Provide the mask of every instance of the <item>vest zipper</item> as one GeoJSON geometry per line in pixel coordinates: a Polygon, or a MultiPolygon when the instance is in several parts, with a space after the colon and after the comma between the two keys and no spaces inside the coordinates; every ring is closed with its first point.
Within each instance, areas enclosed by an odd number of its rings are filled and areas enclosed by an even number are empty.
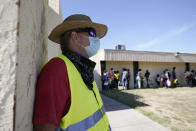
{"type": "Polygon", "coordinates": [[[103,112],[101,108],[96,95],[93,89],[92,90],[92,91],[94,95],[98,105],[101,112],[102,116],[104,116],[103,112]]]}

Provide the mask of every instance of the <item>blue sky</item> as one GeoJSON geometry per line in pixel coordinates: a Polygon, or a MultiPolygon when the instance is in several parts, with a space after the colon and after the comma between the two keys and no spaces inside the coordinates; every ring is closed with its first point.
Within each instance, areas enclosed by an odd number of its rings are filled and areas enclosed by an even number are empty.
{"type": "Polygon", "coordinates": [[[90,16],[93,21],[107,25],[109,30],[106,36],[101,39],[101,49],[114,49],[117,44],[125,45],[127,50],[151,51],[162,52],[171,52],[196,53],[196,0],[95,0],[61,0],[61,5],[62,9],[63,19],[73,14],[84,14],[90,16]]]}

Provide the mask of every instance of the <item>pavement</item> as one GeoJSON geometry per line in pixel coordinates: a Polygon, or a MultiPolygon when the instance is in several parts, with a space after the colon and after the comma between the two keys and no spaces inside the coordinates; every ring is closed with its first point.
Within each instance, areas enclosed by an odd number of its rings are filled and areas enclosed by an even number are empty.
{"type": "Polygon", "coordinates": [[[103,95],[101,95],[104,105],[110,124],[112,131],[168,131],[170,130],[157,123],[153,121],[147,117],[135,110],[110,98],[103,95]]]}

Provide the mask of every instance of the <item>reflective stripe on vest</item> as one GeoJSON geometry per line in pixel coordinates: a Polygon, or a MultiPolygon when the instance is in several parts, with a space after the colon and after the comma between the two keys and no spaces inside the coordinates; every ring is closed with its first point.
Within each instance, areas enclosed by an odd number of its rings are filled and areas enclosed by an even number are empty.
{"type": "MultiPolygon", "coordinates": [[[[102,110],[104,116],[105,112],[103,106],[102,106],[101,110],[97,110],[94,114],[83,120],[77,123],[70,126],[65,129],[64,130],[59,127],[55,130],[58,131],[78,131],[80,129],[81,131],[85,131],[92,127],[93,126],[100,120],[103,118],[101,111],[102,110]]],[[[109,127],[110,129],[110,126],[109,127]]]]}

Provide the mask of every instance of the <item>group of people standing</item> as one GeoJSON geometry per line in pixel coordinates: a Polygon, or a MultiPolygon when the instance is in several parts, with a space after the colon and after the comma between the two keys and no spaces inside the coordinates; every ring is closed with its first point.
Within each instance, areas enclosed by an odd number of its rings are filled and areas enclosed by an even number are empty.
{"type": "Polygon", "coordinates": [[[176,67],[173,67],[172,72],[168,69],[166,69],[160,74],[161,75],[157,74],[156,79],[157,87],[177,87],[179,84],[176,73],[176,67]]]}
{"type": "Polygon", "coordinates": [[[135,87],[140,88],[150,88],[151,82],[150,75],[150,73],[147,69],[143,77],[142,73],[142,69],[139,69],[137,74],[136,77],[136,82],[137,80],[136,85],[135,87]],[[145,85],[146,83],[146,87],[145,85]]]}
{"type": "MultiPolygon", "coordinates": [[[[179,86],[179,82],[176,73],[176,67],[173,67],[172,70],[168,69],[164,69],[161,74],[157,74],[155,79],[152,79],[151,75],[148,69],[146,71],[143,75],[142,70],[143,69],[138,69],[138,71],[135,78],[135,88],[150,88],[161,87],[166,88],[175,87],[179,86]]],[[[116,88],[117,90],[119,85],[123,87],[123,89],[129,89],[130,85],[130,73],[129,69],[123,68],[121,73],[120,74],[118,70],[114,71],[114,70],[112,67],[108,73],[105,69],[101,76],[102,84],[103,89],[111,89],[116,88]]],[[[196,86],[196,71],[192,70],[193,71],[185,71],[184,73],[184,77],[186,81],[186,86],[191,87],[196,86]]]]}
{"type": "Polygon", "coordinates": [[[188,87],[195,87],[196,85],[196,71],[195,70],[187,71],[187,69],[184,73],[184,78],[185,76],[186,83],[188,87]]]}
{"type": "Polygon", "coordinates": [[[145,73],[143,77],[142,73],[142,69],[139,69],[137,74],[136,77],[136,88],[143,88],[160,87],[175,87],[179,84],[178,81],[176,74],[176,67],[173,67],[172,72],[168,69],[165,69],[161,74],[157,74],[156,78],[155,79],[157,86],[153,85],[153,80],[150,76],[150,74],[149,70],[145,70],[147,71],[145,73]]]}
{"type": "Polygon", "coordinates": [[[106,70],[103,71],[101,76],[102,84],[103,89],[111,89],[116,88],[117,90],[119,85],[123,86],[123,89],[129,89],[130,76],[130,72],[129,69],[124,68],[122,69],[122,73],[120,74],[118,70],[115,71],[112,67],[108,73],[106,70]]]}
{"type": "MultiPolygon", "coordinates": [[[[179,82],[176,73],[176,67],[173,67],[171,72],[169,69],[167,69],[163,70],[163,72],[159,74],[157,74],[155,79],[156,85],[153,85],[153,80],[150,76],[150,73],[147,69],[146,71],[143,77],[142,73],[142,69],[139,69],[137,74],[136,77],[136,88],[143,88],[160,87],[165,87],[169,88],[171,87],[175,87],[179,86],[179,82]]],[[[192,70],[193,71],[187,71],[187,69],[184,73],[184,77],[186,82],[186,86],[188,87],[192,87],[196,86],[196,71],[192,70]]]]}

